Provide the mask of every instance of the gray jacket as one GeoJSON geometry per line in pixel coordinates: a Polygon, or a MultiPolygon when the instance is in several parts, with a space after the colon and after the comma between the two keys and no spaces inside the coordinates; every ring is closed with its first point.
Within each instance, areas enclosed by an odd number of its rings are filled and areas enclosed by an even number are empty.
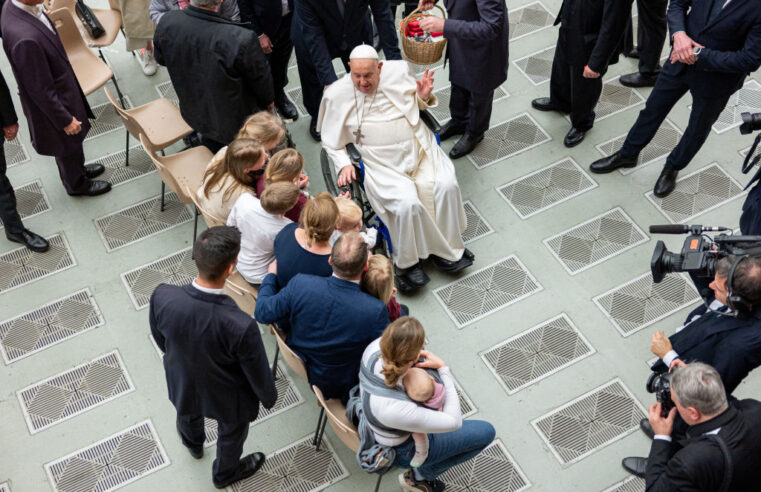
{"type": "MultiPolygon", "coordinates": [[[[158,24],[161,18],[166,12],[174,10],[179,10],[179,4],[178,0],[151,0],[149,11],[151,19],[156,26],[158,24]]],[[[222,16],[235,22],[240,22],[240,15],[237,3],[237,0],[224,0],[220,7],[219,14],[222,16]]]]}

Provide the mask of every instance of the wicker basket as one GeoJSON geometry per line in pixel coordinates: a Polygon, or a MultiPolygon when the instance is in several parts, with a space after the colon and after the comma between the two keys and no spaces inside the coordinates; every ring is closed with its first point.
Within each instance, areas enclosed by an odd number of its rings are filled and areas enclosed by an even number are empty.
{"type": "MultiPolygon", "coordinates": [[[[429,65],[438,62],[442,57],[447,43],[446,39],[435,42],[417,42],[407,37],[405,33],[408,22],[417,18],[433,16],[433,14],[425,14],[416,9],[400,22],[400,35],[402,42],[402,52],[405,58],[412,63],[420,65],[429,65]]],[[[441,6],[435,5],[441,12],[443,18],[446,18],[446,12],[441,6]]]]}

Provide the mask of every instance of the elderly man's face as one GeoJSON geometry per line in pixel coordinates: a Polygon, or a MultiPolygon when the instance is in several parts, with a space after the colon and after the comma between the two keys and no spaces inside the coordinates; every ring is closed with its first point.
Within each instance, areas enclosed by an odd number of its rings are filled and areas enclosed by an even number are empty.
{"type": "Polygon", "coordinates": [[[379,84],[379,78],[382,62],[372,59],[354,59],[349,62],[351,73],[351,77],[355,88],[364,94],[371,94],[376,90],[379,84]]]}
{"type": "Polygon", "coordinates": [[[726,283],[728,278],[720,276],[716,274],[713,281],[708,286],[714,291],[715,299],[725,305],[727,304],[727,298],[728,292],[726,283]]]}

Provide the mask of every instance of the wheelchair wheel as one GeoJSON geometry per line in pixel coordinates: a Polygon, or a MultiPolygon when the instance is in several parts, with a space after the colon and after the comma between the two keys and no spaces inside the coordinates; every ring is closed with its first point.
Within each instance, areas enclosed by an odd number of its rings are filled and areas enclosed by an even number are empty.
{"type": "Polygon", "coordinates": [[[336,196],[338,195],[337,176],[335,173],[334,166],[325,149],[323,147],[320,154],[321,169],[326,189],[331,195],[336,196]]]}

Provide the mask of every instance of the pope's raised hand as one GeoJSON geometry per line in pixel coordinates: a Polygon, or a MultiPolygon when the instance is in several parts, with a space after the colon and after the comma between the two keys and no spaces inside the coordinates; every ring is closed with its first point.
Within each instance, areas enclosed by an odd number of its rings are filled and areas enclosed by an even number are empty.
{"type": "Polygon", "coordinates": [[[427,101],[433,89],[433,83],[434,81],[433,76],[434,70],[426,69],[420,80],[416,80],[417,89],[417,93],[421,100],[427,101]]]}

